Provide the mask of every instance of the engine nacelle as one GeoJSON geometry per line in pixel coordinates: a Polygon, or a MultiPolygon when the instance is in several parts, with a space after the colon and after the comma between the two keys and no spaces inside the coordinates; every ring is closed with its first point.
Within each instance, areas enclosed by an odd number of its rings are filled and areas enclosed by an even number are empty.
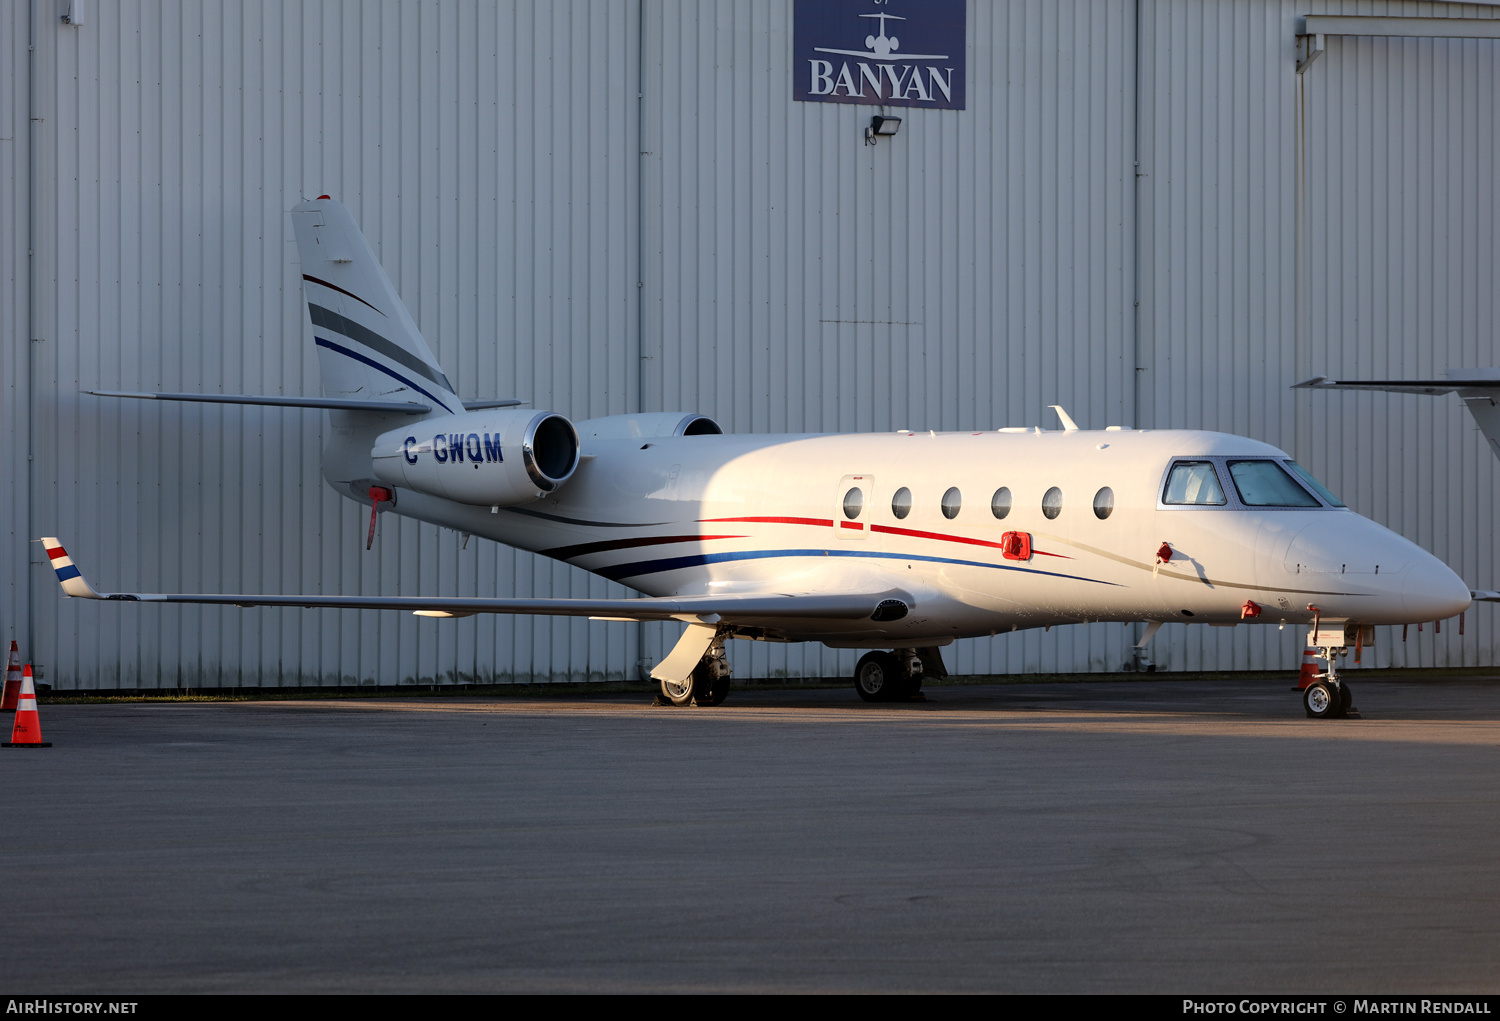
{"type": "Polygon", "coordinates": [[[626,414],[590,419],[577,423],[577,430],[584,441],[651,438],[721,434],[722,430],[715,421],[703,415],[681,412],[663,412],[659,413],[626,414]]]}
{"type": "Polygon", "coordinates": [[[571,476],[579,462],[579,436],[567,418],[548,412],[497,409],[428,418],[377,437],[371,453],[376,477],[390,484],[468,504],[492,506],[510,506],[530,502],[555,490],[571,476]]]}

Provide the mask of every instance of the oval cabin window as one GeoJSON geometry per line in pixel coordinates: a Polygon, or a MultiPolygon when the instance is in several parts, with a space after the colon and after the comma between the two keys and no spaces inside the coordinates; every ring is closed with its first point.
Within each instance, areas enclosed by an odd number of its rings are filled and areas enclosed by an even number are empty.
{"type": "Polygon", "coordinates": [[[864,498],[861,488],[855,487],[847,491],[844,497],[842,507],[845,517],[851,520],[858,518],[862,511],[864,498]]]}
{"type": "Polygon", "coordinates": [[[1114,509],[1114,495],[1110,487],[1102,487],[1096,494],[1093,501],[1093,510],[1097,518],[1101,520],[1108,518],[1114,509]]]}
{"type": "Polygon", "coordinates": [[[1047,519],[1054,519],[1058,517],[1062,509],[1063,495],[1059,488],[1054,486],[1048,489],[1042,500],[1042,512],[1047,519]]]}
{"type": "Polygon", "coordinates": [[[1008,487],[1002,487],[993,494],[991,504],[992,513],[996,519],[1005,519],[1012,509],[1012,495],[1008,487]]]}
{"type": "Polygon", "coordinates": [[[905,519],[910,512],[912,505],[912,494],[908,488],[902,487],[893,495],[891,506],[893,516],[897,519],[905,519]]]}
{"type": "Polygon", "coordinates": [[[944,494],[941,501],[941,509],[944,517],[950,520],[956,518],[961,508],[962,499],[960,489],[951,486],[944,494]]]}

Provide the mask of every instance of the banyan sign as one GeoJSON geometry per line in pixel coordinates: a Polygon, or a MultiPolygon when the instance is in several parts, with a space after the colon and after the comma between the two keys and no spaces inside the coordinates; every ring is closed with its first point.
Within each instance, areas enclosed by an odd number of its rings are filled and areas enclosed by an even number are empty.
{"type": "Polygon", "coordinates": [[[959,109],[965,106],[966,0],[794,0],[794,98],[801,101],[959,109]]]}

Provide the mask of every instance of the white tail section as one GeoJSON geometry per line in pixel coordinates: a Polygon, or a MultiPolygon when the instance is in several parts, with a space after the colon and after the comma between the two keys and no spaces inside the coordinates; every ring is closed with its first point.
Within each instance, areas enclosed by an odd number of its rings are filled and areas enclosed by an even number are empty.
{"type": "Polygon", "coordinates": [[[297,204],[291,212],[300,258],[305,293],[318,352],[324,396],[433,405],[434,412],[462,413],[462,404],[348,209],[336,200],[325,197],[297,204]]]}

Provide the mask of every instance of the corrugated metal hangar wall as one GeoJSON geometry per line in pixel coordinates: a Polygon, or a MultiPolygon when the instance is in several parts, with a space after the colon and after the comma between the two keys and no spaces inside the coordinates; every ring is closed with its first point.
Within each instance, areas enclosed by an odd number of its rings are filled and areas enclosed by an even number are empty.
{"type": "MultiPolygon", "coordinates": [[[[287,210],[299,198],[329,192],[350,205],[450,375],[468,397],[520,396],[578,419],[637,410],[701,410],[735,431],[971,429],[1049,423],[1044,405],[1061,402],[1084,426],[1205,427],[1252,436],[1290,449],[1357,509],[1436,552],[1475,587],[1497,588],[1496,464],[1455,398],[1289,392],[1306,375],[1393,376],[1496,364],[1496,40],[1334,36],[1298,85],[1295,33],[1307,13],[1494,19],[1491,5],[1249,0],[1000,0],[968,4],[966,110],[908,110],[899,135],[870,148],[861,135],[874,108],[793,100],[792,0],[463,3],[261,2],[203,5],[144,0],[88,4],[83,25],[62,23],[66,0],[0,5],[0,245],[0,637],[19,636],[55,686],[88,688],[580,679],[631,676],[671,638],[658,627],[534,618],[422,621],[405,614],[103,605],[62,600],[30,537],[57,533],[101,585],[158,590],[577,595],[624,592],[573,568],[389,517],[373,553],[363,551],[364,513],[320,482],[321,412],[113,401],[79,395],[80,388],[307,394],[319,388],[287,210]]],[[[1138,628],[1092,625],[957,644],[946,655],[958,673],[1120,670],[1138,628]]],[[[1289,629],[1169,627],[1151,652],[1164,669],[1292,668],[1299,642],[1289,629]]],[[[1470,612],[1466,636],[1380,634],[1380,664],[1496,664],[1495,616],[1489,605],[1470,612]]],[[[738,676],[847,674],[854,653],[731,642],[738,676]]]]}

